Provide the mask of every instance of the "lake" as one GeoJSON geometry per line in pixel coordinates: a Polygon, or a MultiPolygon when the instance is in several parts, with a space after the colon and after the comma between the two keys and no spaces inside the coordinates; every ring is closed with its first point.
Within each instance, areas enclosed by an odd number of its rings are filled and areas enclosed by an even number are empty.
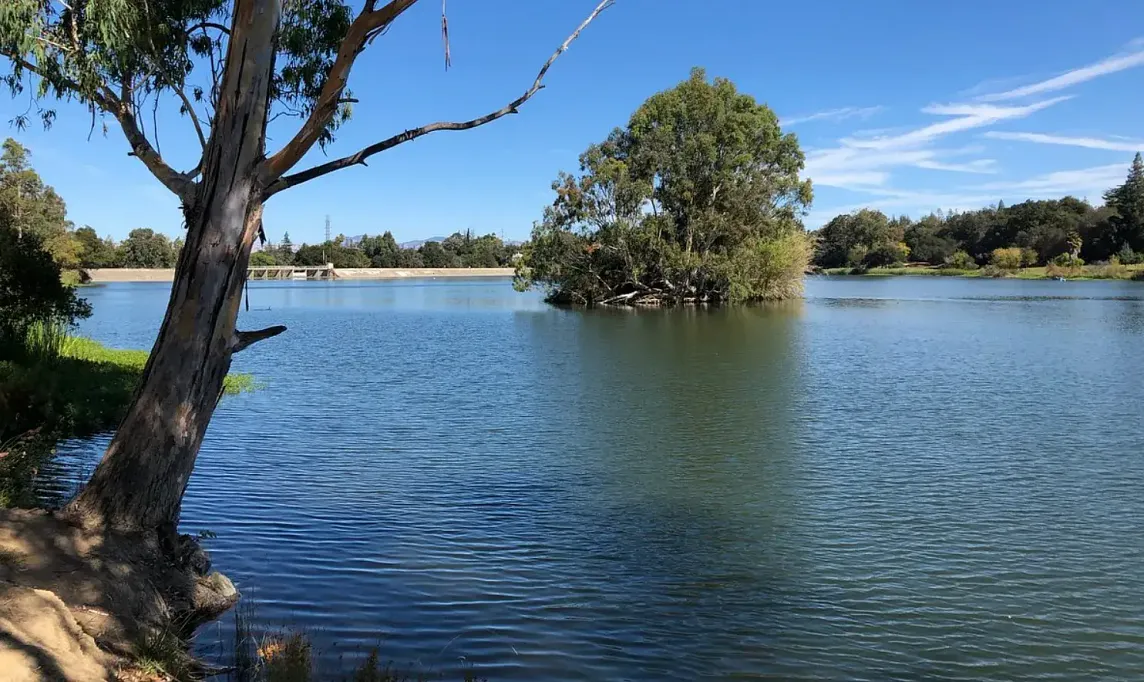
{"type": "MultiPolygon", "coordinates": [[[[216,532],[206,543],[216,564],[255,605],[257,624],[309,628],[329,670],[348,665],[372,646],[400,665],[449,674],[470,663],[491,680],[845,679],[850,680],[1106,680],[1139,678],[1144,661],[1144,285],[1127,282],[1067,282],[974,279],[821,277],[808,279],[805,302],[738,310],[590,311],[553,309],[502,280],[253,283],[244,328],[286,324],[290,331],[236,356],[235,370],[254,373],[265,389],[223,401],[210,428],[184,503],[183,532],[216,532]]],[[[149,348],[163,316],[169,284],[117,284],[83,290],[95,309],[80,331],[117,348],[149,348]]],[[[90,471],[108,439],[64,445],[59,462],[71,471],[90,471]]],[[[229,616],[200,635],[200,649],[209,656],[234,626],[229,616]]]]}

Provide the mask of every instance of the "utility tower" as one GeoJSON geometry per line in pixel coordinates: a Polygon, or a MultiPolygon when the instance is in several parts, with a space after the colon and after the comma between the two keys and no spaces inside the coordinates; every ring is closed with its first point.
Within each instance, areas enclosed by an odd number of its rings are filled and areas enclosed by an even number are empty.
{"type": "Polygon", "coordinates": [[[325,240],[323,244],[323,261],[329,264],[329,258],[326,252],[326,246],[331,240],[331,222],[328,213],[325,218],[325,240]]]}

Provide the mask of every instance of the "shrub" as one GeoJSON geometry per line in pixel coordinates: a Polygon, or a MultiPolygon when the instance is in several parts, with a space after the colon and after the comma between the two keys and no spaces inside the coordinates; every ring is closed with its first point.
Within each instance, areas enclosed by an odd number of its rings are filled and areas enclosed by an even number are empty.
{"type": "Polygon", "coordinates": [[[274,266],[278,264],[274,255],[266,251],[259,251],[251,253],[249,265],[257,267],[274,266]]]}
{"type": "Polygon", "coordinates": [[[86,301],[77,297],[73,288],[62,283],[60,267],[43,247],[39,237],[30,233],[19,236],[16,231],[5,225],[0,225],[0,354],[11,358],[35,349],[29,346],[29,340],[42,340],[60,328],[72,325],[76,320],[90,315],[91,310],[86,301]]]}
{"type": "Polygon", "coordinates": [[[944,266],[950,268],[964,270],[972,270],[978,267],[973,258],[965,250],[958,250],[945,259],[944,266]]]}
{"type": "Polygon", "coordinates": [[[1001,278],[1007,277],[1011,275],[1012,271],[1004,269],[992,264],[988,264],[981,271],[982,276],[988,277],[1001,278]]]}
{"type": "Polygon", "coordinates": [[[905,262],[909,255],[909,247],[903,243],[882,242],[868,251],[862,260],[862,264],[868,268],[873,267],[884,267],[905,262]]]}
{"type": "Polygon", "coordinates": [[[1097,264],[1094,270],[1094,274],[1099,277],[1109,279],[1124,279],[1128,278],[1129,274],[1127,267],[1122,264],[1117,256],[1113,255],[1108,262],[1097,264]]]}
{"type": "Polygon", "coordinates": [[[1051,264],[1060,268],[1079,268],[1084,265],[1084,261],[1071,253],[1060,253],[1051,260],[1051,264]]]}
{"type": "Polygon", "coordinates": [[[735,302],[781,300],[801,295],[803,287],[803,276],[811,255],[811,243],[803,232],[792,232],[772,239],[750,237],[731,255],[725,267],[720,269],[728,279],[728,300],[735,302]]]}
{"type": "Polygon", "coordinates": [[[1037,265],[1040,259],[1037,250],[1030,248],[1025,248],[1021,250],[1021,263],[1023,267],[1032,267],[1037,265]]]}
{"type": "Polygon", "coordinates": [[[1116,256],[1121,264],[1130,265],[1144,263],[1144,253],[1134,251],[1129,245],[1125,244],[1116,256]]]}
{"type": "Polygon", "coordinates": [[[866,265],[866,260],[869,250],[867,246],[863,244],[859,244],[850,248],[847,253],[847,265],[853,268],[864,268],[866,265]]]}
{"type": "Polygon", "coordinates": [[[1019,269],[1023,262],[1023,254],[1020,248],[1013,247],[1009,248],[999,248],[992,251],[990,259],[990,264],[997,268],[1002,270],[1011,271],[1019,269]]]}
{"type": "Polygon", "coordinates": [[[1079,275],[1083,272],[1084,261],[1078,257],[1070,253],[1062,253],[1053,258],[1046,268],[1046,275],[1050,277],[1075,277],[1079,275]]]}

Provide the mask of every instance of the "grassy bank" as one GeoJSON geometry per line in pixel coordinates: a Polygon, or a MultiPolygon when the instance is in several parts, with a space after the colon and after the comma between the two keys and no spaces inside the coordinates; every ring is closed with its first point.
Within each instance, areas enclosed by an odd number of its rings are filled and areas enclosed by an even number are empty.
{"type": "Polygon", "coordinates": [[[1144,280],[1144,263],[1135,265],[1087,265],[1076,268],[1064,268],[1055,266],[1022,268],[1015,270],[1001,270],[989,267],[974,269],[960,269],[937,266],[911,266],[872,268],[865,271],[856,271],[850,268],[834,268],[821,270],[821,274],[830,275],[855,275],[875,277],[900,276],[1003,277],[1021,279],[1053,279],[1057,278],[1093,280],[1099,279],[1144,280]]]}
{"type": "MultiPolygon", "coordinates": [[[[31,504],[29,484],[57,440],[91,435],[113,429],[123,416],[141,376],[148,357],[148,351],[110,349],[90,339],[39,331],[31,335],[26,350],[13,359],[0,361],[0,429],[0,507],[31,504]]],[[[231,375],[226,378],[225,390],[229,395],[252,390],[256,384],[250,375],[231,375]]]]}

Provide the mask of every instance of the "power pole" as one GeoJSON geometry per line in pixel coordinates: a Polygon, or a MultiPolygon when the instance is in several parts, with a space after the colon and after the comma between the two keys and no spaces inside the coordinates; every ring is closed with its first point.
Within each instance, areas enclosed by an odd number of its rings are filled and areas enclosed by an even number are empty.
{"type": "Polygon", "coordinates": [[[323,247],[323,260],[328,263],[329,261],[326,251],[326,246],[331,240],[331,222],[328,213],[325,218],[325,241],[323,247]]]}

